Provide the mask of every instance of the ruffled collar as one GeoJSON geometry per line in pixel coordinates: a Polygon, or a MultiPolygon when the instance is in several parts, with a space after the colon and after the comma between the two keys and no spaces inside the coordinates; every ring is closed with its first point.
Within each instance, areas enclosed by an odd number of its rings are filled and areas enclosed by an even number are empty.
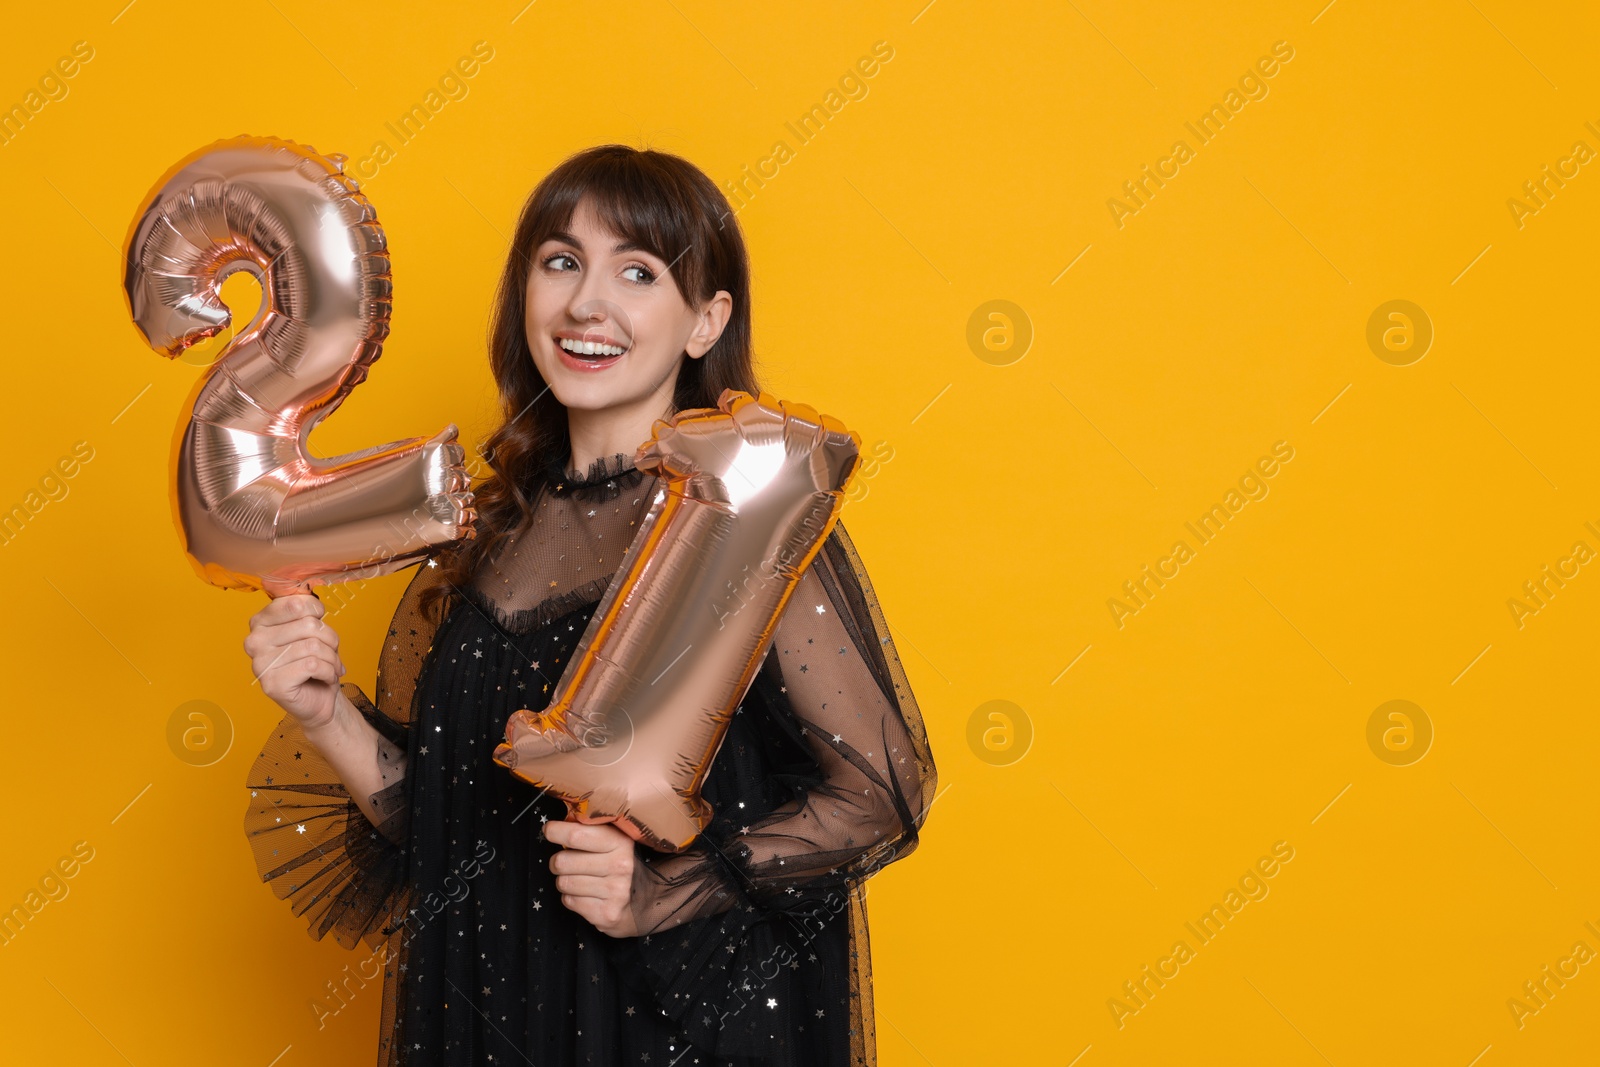
{"type": "Polygon", "coordinates": [[[608,496],[625,488],[633,488],[643,481],[645,473],[635,468],[633,454],[619,453],[600,457],[593,461],[584,472],[567,469],[567,461],[571,457],[545,453],[543,471],[548,491],[555,496],[572,495],[582,498],[598,495],[608,496]]]}

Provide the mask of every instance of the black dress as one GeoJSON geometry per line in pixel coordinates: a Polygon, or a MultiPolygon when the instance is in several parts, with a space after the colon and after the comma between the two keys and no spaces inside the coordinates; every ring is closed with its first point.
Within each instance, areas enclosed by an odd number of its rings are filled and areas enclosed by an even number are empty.
{"type": "Polygon", "coordinates": [[[252,767],[246,826],[262,878],[310,919],[310,935],[374,949],[355,973],[385,977],[379,1065],[452,1064],[864,1065],[875,1062],[869,947],[861,884],[873,871],[911,852],[935,790],[935,769],[914,700],[860,561],[839,523],[786,605],[768,655],[727,730],[702,790],[716,817],[688,851],[672,856],[638,846],[632,906],[639,937],[610,938],[563,904],[548,862],[559,848],[543,839],[543,823],[565,817],[566,808],[491,759],[513,711],[544,709],[659,485],[620,454],[576,477],[551,463],[530,521],[466,587],[452,590],[437,627],[419,607],[420,592],[438,580],[434,559],[418,569],[397,611],[379,667],[377,704],[349,682],[343,690],[385,739],[378,751],[388,785],[372,798],[381,822],[373,827],[287,715],[252,767]]]}

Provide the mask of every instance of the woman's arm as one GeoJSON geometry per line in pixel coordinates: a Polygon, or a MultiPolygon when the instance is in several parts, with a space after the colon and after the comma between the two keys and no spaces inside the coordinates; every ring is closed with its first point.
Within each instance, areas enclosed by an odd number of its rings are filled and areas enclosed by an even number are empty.
{"type": "Polygon", "coordinates": [[[383,737],[360,712],[342,688],[336,693],[334,716],[324,725],[303,728],[305,737],[335,772],[364,816],[376,827],[385,820],[375,804],[377,793],[403,778],[406,768],[406,753],[383,737]]]}
{"type": "MultiPolygon", "coordinates": [[[[360,811],[372,822],[378,822],[375,795],[385,782],[403,775],[405,754],[386,742],[378,730],[362,715],[340,684],[345,668],[338,650],[340,637],[327,622],[325,605],[313,594],[298,594],[273,598],[250,618],[250,631],[243,644],[262,692],[288,714],[288,729],[278,731],[281,740],[295,733],[306,751],[295,752],[294,759],[303,762],[308,755],[320,755],[351,794],[360,811]]],[[[357,687],[351,687],[370,717],[377,718],[377,712],[357,687]]]]}
{"type": "Polygon", "coordinates": [[[781,688],[801,737],[821,769],[822,782],[768,814],[734,826],[720,836],[702,835],[702,845],[676,856],[645,853],[635,869],[632,906],[639,933],[651,933],[724,911],[745,900],[779,911],[866,877],[914,849],[936,787],[936,771],[919,712],[863,567],[843,530],[838,527],[804,573],[779,620],[770,653],[782,677],[781,688]]]}
{"type": "Polygon", "coordinates": [[[375,949],[409,906],[409,789],[406,762],[417,682],[436,629],[434,618],[421,610],[420,593],[438,582],[443,570],[423,563],[403,594],[387,631],[372,696],[350,681],[339,685],[332,718],[305,731],[296,715],[286,714],[264,741],[246,779],[250,799],[243,823],[260,878],[307,920],[309,935],[318,940],[329,934],[346,948],[363,941],[375,949]]]}

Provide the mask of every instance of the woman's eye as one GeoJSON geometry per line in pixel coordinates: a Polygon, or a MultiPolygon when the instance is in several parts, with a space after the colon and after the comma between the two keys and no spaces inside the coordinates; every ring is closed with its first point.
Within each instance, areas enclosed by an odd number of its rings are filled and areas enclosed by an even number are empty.
{"type": "Polygon", "coordinates": [[[547,257],[543,264],[547,268],[559,260],[564,260],[575,264],[575,262],[570,254],[564,252],[560,252],[547,257]]]}
{"type": "Polygon", "coordinates": [[[623,270],[625,275],[631,271],[637,271],[644,277],[632,279],[646,286],[655,280],[655,274],[647,268],[641,265],[631,265],[623,270]]]}

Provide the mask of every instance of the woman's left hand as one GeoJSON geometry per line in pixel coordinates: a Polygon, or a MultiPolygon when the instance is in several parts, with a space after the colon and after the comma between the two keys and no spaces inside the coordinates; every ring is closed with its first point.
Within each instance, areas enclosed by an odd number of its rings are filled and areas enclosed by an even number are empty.
{"type": "Polygon", "coordinates": [[[546,840],[563,847],[548,862],[563,904],[606,935],[616,938],[636,936],[637,930],[631,904],[635,859],[634,840],[610,823],[589,824],[551,820],[544,825],[546,840]]]}

